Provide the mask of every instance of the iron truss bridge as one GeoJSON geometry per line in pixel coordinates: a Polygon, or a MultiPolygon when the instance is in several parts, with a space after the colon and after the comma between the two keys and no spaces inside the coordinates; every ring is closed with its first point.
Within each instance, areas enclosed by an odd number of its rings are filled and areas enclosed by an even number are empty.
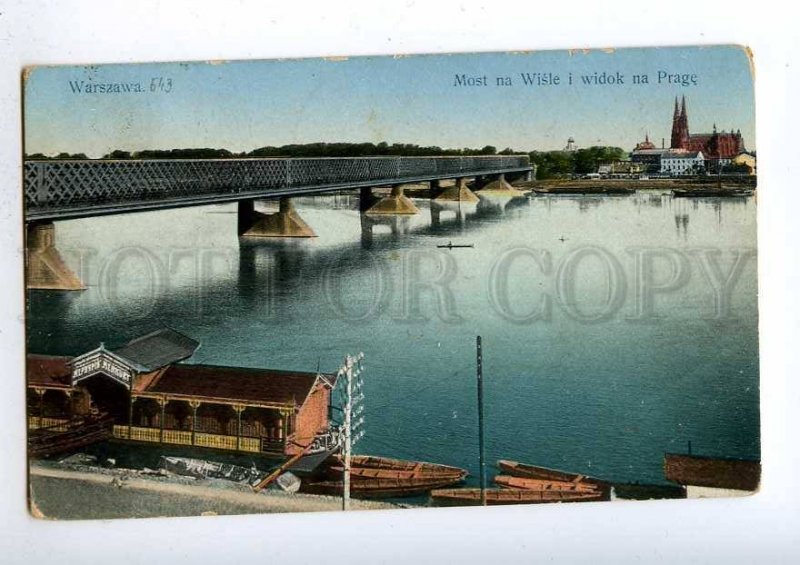
{"type": "Polygon", "coordinates": [[[285,196],[295,196],[364,187],[385,186],[442,179],[510,174],[526,175],[531,169],[528,156],[508,156],[316,158],[280,158],[169,160],[92,160],[24,161],[25,222],[84,217],[156,209],[285,196]]]}

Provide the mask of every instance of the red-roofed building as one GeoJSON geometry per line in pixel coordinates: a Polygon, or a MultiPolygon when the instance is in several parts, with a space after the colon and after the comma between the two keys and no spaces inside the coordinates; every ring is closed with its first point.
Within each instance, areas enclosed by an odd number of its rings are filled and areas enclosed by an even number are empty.
{"type": "Polygon", "coordinates": [[[678,101],[676,96],[674,109],[671,142],[671,150],[694,152],[701,152],[708,159],[719,159],[728,162],[737,155],[745,151],[744,141],[740,131],[734,132],[718,132],[715,124],[712,133],[690,134],[689,130],[688,119],[685,97],[682,98],[680,111],[678,105],[678,101]]]}
{"type": "Polygon", "coordinates": [[[103,346],[74,358],[29,354],[27,358],[28,420],[30,429],[62,425],[74,417],[99,412],[109,413],[114,419],[113,438],[121,440],[204,447],[233,451],[286,455],[296,454],[329,429],[330,392],[336,381],[334,376],[311,372],[286,371],[178,363],[193,354],[199,344],[173,330],[162,330],[137,339],[114,351],[103,346]]]}

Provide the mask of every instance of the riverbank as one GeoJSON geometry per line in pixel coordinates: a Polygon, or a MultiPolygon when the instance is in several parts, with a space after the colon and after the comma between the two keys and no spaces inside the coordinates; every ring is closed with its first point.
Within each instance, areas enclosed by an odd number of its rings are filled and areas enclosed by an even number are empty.
{"type": "Polygon", "coordinates": [[[756,190],[756,177],[724,177],[720,180],[715,177],[651,179],[556,179],[529,181],[519,181],[512,184],[516,187],[522,189],[528,189],[541,194],[626,194],[641,190],[682,191],[691,191],[692,195],[727,196],[737,196],[744,190],[756,190]]]}
{"type": "MultiPolygon", "coordinates": [[[[287,493],[277,490],[266,490],[256,494],[249,486],[222,480],[195,480],[183,476],[148,475],[129,469],[112,469],[80,470],[65,468],[47,462],[32,462],[30,466],[30,511],[34,517],[46,519],[95,519],[165,517],[252,514],[291,512],[341,511],[341,499],[336,497],[287,493]]],[[[403,506],[385,502],[361,500],[351,500],[351,509],[356,510],[389,509],[403,506]]]]}
{"type": "MultiPolygon", "coordinates": [[[[595,194],[618,195],[631,194],[639,190],[675,191],[678,196],[741,196],[743,191],[748,193],[756,188],[757,176],[732,176],[719,178],[710,176],[709,177],[642,179],[554,179],[525,181],[519,180],[511,183],[514,188],[539,194],[595,194]]],[[[404,184],[404,191],[407,196],[417,198],[429,198],[431,195],[428,183],[404,184]]],[[[384,187],[373,190],[376,196],[387,196],[391,188],[384,187]]],[[[454,180],[446,180],[439,183],[442,188],[454,185],[454,180]]],[[[474,190],[474,181],[467,184],[474,190]]]]}

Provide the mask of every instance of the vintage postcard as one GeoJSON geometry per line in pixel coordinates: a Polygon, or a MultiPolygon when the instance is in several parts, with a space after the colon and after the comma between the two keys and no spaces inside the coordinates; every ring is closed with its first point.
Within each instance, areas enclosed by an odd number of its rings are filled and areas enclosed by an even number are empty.
{"type": "Polygon", "coordinates": [[[560,503],[747,495],[761,482],[756,230],[756,150],[752,60],[745,46],[688,47],[247,61],[32,67],[24,70],[24,204],[27,353],[27,409],[30,511],[39,518],[76,519],[560,503]]]}

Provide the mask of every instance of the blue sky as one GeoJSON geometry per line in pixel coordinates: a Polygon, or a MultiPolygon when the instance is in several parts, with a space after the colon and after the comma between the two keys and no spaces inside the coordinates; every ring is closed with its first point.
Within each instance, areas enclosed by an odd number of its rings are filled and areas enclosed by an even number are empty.
{"type": "Polygon", "coordinates": [[[25,149],[27,153],[81,152],[96,158],[116,148],[132,151],[149,148],[218,147],[240,152],[263,146],[324,141],[411,143],[449,147],[511,147],[519,151],[561,149],[571,135],[579,146],[614,145],[629,149],[649,131],[652,142],[669,141],[674,96],[686,95],[691,133],[709,132],[715,122],[720,129],[741,129],[747,149],[755,149],[753,83],[747,56],[741,48],[733,46],[576,51],[561,51],[352,58],[344,60],[305,59],[301,60],[48,67],[34,68],[25,83],[25,149]],[[145,93],[74,94],[69,81],[89,83],[140,83],[145,93]],[[552,72],[561,76],[562,85],[524,87],[519,73],[552,72]],[[625,85],[587,86],[580,83],[580,75],[622,73],[625,85]],[[656,82],[658,73],[697,75],[697,84],[686,86],[656,82]],[[489,86],[454,86],[456,74],[488,78],[489,86]],[[172,80],[171,92],[150,92],[151,81],[158,77],[172,80]],[[648,85],[631,85],[631,75],[648,74],[648,85]],[[513,86],[494,86],[497,76],[511,76],[513,86]],[[574,85],[566,84],[568,73],[573,74],[574,85]]]}

